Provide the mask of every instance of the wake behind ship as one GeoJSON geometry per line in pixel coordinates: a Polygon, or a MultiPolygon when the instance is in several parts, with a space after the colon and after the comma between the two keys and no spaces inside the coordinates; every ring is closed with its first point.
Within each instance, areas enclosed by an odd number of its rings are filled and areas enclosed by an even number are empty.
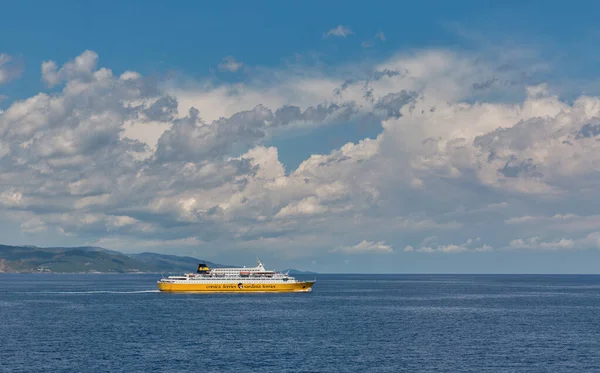
{"type": "Polygon", "coordinates": [[[169,276],[165,278],[161,278],[157,283],[160,291],[179,292],[310,292],[316,280],[310,281],[299,281],[287,273],[278,272],[265,270],[262,263],[258,261],[256,266],[251,268],[210,268],[204,263],[198,265],[197,273],[188,273],[178,276],[169,276]]]}

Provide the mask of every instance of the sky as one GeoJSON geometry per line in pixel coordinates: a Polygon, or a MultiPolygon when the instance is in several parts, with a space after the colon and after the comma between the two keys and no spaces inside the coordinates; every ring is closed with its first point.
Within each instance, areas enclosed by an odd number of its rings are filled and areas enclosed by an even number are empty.
{"type": "Polygon", "coordinates": [[[50,246],[94,245],[130,253],[146,251],[192,256],[215,262],[252,265],[258,256],[268,267],[305,269],[325,273],[600,273],[600,200],[600,80],[598,76],[600,29],[594,17],[600,10],[598,2],[518,1],[420,1],[413,4],[393,2],[251,2],[63,1],[54,4],[22,1],[0,3],[0,235],[2,244],[50,246]]]}

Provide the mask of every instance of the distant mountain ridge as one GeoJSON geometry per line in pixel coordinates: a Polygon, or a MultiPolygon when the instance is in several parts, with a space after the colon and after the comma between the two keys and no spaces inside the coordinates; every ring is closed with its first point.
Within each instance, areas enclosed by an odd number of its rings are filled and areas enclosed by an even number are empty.
{"type": "Polygon", "coordinates": [[[132,254],[129,256],[142,262],[153,266],[159,270],[164,271],[186,272],[195,271],[198,264],[200,263],[204,263],[213,268],[232,267],[237,267],[234,265],[225,265],[199,259],[187,256],[180,256],[174,255],[143,252],[144,253],[132,254]]]}
{"type": "Polygon", "coordinates": [[[116,251],[92,246],[70,247],[49,247],[0,245],[0,273],[35,273],[39,272],[46,273],[132,273],[139,272],[158,273],[162,272],[169,273],[194,272],[198,263],[203,262],[212,267],[224,267],[224,265],[186,256],[180,256],[145,252],[136,254],[126,254],[116,251]]]}
{"type": "Polygon", "coordinates": [[[309,271],[304,271],[293,269],[287,269],[280,271],[285,273],[288,272],[289,272],[290,275],[314,275],[318,274],[317,272],[309,271]]]}

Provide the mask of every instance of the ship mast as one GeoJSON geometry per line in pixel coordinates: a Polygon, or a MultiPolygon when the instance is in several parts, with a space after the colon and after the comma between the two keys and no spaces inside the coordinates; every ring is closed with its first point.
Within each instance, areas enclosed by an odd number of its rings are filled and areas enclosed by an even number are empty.
{"type": "Polygon", "coordinates": [[[258,257],[257,258],[257,267],[260,268],[262,269],[260,270],[264,270],[264,266],[262,262],[260,261],[258,257]]]}

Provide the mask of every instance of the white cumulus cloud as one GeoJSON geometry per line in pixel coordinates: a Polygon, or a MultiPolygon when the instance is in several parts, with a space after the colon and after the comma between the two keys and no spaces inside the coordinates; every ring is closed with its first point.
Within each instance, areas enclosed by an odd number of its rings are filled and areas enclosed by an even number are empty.
{"type": "Polygon", "coordinates": [[[364,240],[359,243],[353,246],[343,246],[337,247],[331,250],[333,252],[340,252],[350,254],[378,253],[392,253],[394,248],[383,241],[373,242],[364,240]]]}
{"type": "MultiPolygon", "coordinates": [[[[15,61],[13,57],[7,54],[0,53],[0,84],[4,84],[11,80],[20,76],[23,70],[22,65],[18,62],[15,61]]],[[[2,99],[0,97],[0,102],[2,99]]]]}
{"type": "Polygon", "coordinates": [[[218,68],[222,71],[235,72],[243,68],[244,64],[242,62],[238,61],[233,57],[231,56],[227,56],[219,63],[218,68]]]}
{"type": "Polygon", "coordinates": [[[346,37],[351,35],[355,33],[351,30],[349,26],[338,25],[338,26],[329,30],[325,33],[323,35],[324,39],[333,36],[342,37],[346,38],[346,37]]]}
{"type": "Polygon", "coordinates": [[[436,237],[426,237],[417,248],[410,245],[407,245],[404,249],[405,252],[437,253],[450,253],[473,252],[486,252],[493,251],[493,247],[487,244],[480,244],[481,238],[479,237],[474,239],[470,238],[465,242],[461,244],[438,244],[436,241],[436,237]]]}

